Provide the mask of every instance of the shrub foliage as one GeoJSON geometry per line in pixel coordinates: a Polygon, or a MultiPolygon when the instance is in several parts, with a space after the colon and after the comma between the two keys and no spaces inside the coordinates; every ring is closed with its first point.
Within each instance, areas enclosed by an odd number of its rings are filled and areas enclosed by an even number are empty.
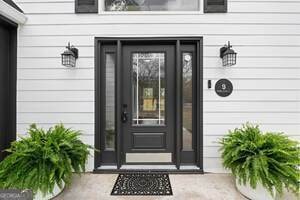
{"type": "Polygon", "coordinates": [[[71,182],[72,172],[80,173],[79,172],[85,171],[85,166],[89,153],[90,146],[83,143],[79,138],[80,132],[65,128],[62,124],[57,125],[53,128],[46,131],[37,127],[34,123],[28,130],[29,137],[25,137],[18,141],[13,142],[10,149],[6,150],[11,153],[0,164],[0,188],[32,189],[35,194],[39,190],[44,194],[53,192],[54,187],[56,184],[62,189],[64,182],[67,186],[71,182]]]}
{"type": "Polygon", "coordinates": [[[232,131],[220,141],[221,145],[221,155],[223,160],[223,164],[225,168],[230,170],[240,183],[246,184],[246,182],[250,184],[252,188],[256,188],[257,184],[260,183],[274,196],[276,190],[278,194],[282,194],[284,188],[290,189],[299,194],[299,190],[300,170],[299,172],[300,156],[299,143],[290,139],[282,133],[275,133],[269,132],[263,134],[257,125],[252,125],[248,123],[241,128],[238,128],[232,131]]]}

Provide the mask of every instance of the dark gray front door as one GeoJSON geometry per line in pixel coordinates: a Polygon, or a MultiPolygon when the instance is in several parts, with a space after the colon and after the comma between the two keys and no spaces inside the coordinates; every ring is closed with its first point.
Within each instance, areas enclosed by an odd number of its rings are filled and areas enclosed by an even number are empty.
{"type": "Polygon", "coordinates": [[[123,48],[122,74],[123,72],[122,89],[122,130],[123,150],[122,154],[124,163],[173,163],[174,159],[174,132],[175,110],[175,79],[174,75],[175,69],[175,46],[169,45],[124,45],[123,48]]]}

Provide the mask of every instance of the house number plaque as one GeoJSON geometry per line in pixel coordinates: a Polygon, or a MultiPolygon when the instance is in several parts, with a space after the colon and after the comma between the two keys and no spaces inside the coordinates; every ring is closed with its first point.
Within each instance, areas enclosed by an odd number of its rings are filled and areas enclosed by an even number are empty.
{"type": "Polygon", "coordinates": [[[231,94],[233,90],[233,86],[231,82],[227,79],[220,79],[220,81],[219,79],[215,85],[215,91],[218,95],[222,97],[226,97],[230,95],[231,94]]]}

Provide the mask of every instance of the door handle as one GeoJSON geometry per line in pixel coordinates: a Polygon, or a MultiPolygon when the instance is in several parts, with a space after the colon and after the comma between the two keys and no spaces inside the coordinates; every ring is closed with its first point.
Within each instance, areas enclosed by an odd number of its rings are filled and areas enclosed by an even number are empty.
{"type": "Polygon", "coordinates": [[[121,121],[124,123],[126,123],[128,119],[128,114],[125,110],[123,113],[122,111],[121,117],[121,121]]]}
{"type": "Polygon", "coordinates": [[[123,111],[121,115],[121,119],[122,123],[126,123],[128,120],[128,112],[126,111],[127,109],[127,104],[123,104],[123,111]]]}

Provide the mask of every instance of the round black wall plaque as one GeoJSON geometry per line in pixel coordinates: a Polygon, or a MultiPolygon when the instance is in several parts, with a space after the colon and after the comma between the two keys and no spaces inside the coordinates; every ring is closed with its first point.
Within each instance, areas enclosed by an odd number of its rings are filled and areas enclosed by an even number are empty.
{"type": "Polygon", "coordinates": [[[215,85],[215,91],[218,95],[222,97],[226,97],[230,95],[231,94],[233,90],[233,86],[231,82],[227,79],[220,79],[220,81],[219,79],[215,85]]]}

